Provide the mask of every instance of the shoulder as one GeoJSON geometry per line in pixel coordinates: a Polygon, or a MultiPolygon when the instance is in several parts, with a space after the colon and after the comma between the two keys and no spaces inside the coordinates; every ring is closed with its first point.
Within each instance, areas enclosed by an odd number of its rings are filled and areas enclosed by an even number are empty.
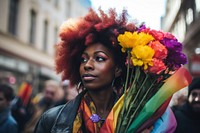
{"type": "Polygon", "coordinates": [[[180,106],[176,106],[172,107],[172,110],[176,118],[180,116],[183,117],[181,116],[186,116],[187,115],[186,111],[187,112],[186,108],[186,104],[180,106]]]}
{"type": "Polygon", "coordinates": [[[46,121],[50,121],[56,119],[56,118],[58,114],[62,109],[62,107],[63,109],[65,105],[59,105],[61,106],[57,106],[52,108],[48,110],[42,114],[42,118],[46,121]]]}
{"type": "Polygon", "coordinates": [[[2,131],[6,131],[8,133],[17,133],[18,129],[17,123],[14,118],[10,115],[9,115],[7,119],[4,123],[5,124],[1,125],[0,132],[2,131]]]}
{"type": "Polygon", "coordinates": [[[64,128],[63,125],[68,124],[66,125],[71,125],[72,122],[75,117],[77,109],[79,105],[82,95],[83,94],[79,95],[75,98],[76,99],[70,101],[63,105],[57,106],[50,109],[43,113],[38,122],[35,129],[35,133],[50,133],[53,127],[54,128],[58,129],[63,128],[64,128]]]}
{"type": "Polygon", "coordinates": [[[74,99],[69,101],[65,104],[57,106],[54,107],[50,109],[43,113],[42,117],[47,120],[49,120],[54,119],[54,120],[60,115],[64,113],[65,113],[65,114],[78,106],[83,95],[84,94],[80,94],[74,99]]]}
{"type": "Polygon", "coordinates": [[[9,123],[14,126],[17,126],[17,123],[14,118],[10,115],[8,118],[9,123]]]}
{"type": "Polygon", "coordinates": [[[50,109],[43,113],[38,122],[35,128],[35,131],[33,132],[38,133],[43,133],[47,132],[45,133],[50,133],[52,127],[54,123],[54,122],[56,119],[59,113],[62,109],[63,107],[64,109],[64,105],[59,105],[61,106],[54,107],[50,109]]]}
{"type": "Polygon", "coordinates": [[[17,123],[14,118],[10,115],[9,114],[4,123],[4,125],[6,125],[8,127],[17,127],[17,123]]]}
{"type": "Polygon", "coordinates": [[[41,122],[46,123],[46,125],[53,125],[53,123],[56,119],[60,113],[63,109],[63,107],[64,109],[66,105],[59,105],[61,106],[57,106],[50,109],[43,113],[40,119],[41,122]]]}

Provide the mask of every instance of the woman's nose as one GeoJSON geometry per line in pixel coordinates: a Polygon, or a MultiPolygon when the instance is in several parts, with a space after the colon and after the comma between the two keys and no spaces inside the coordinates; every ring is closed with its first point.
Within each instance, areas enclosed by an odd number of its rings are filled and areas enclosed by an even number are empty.
{"type": "Polygon", "coordinates": [[[94,61],[91,59],[90,59],[85,63],[84,68],[86,70],[91,70],[89,69],[93,70],[94,68],[94,61]]]}

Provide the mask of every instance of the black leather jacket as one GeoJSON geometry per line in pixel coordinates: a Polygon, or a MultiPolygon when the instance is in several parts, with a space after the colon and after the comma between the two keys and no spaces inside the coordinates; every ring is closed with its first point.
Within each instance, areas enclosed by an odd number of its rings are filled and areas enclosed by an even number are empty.
{"type": "Polygon", "coordinates": [[[75,120],[77,110],[78,110],[79,105],[81,101],[82,96],[84,95],[86,91],[84,91],[78,95],[74,100],[68,102],[64,105],[61,105],[53,108],[47,111],[42,115],[35,128],[34,133],[72,133],[74,118],[75,120]]]}

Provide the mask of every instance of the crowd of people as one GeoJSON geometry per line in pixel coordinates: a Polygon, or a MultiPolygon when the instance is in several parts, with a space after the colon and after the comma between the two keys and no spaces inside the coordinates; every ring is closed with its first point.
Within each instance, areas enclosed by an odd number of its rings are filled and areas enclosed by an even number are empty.
{"type": "MultiPolygon", "coordinates": [[[[135,31],[137,26],[128,24],[125,11],[117,20],[115,10],[110,10],[109,15],[108,15],[100,9],[100,15],[93,10],[90,10],[88,14],[83,18],[80,18],[77,22],[65,24],[60,33],[61,41],[57,47],[56,66],[57,73],[62,73],[63,79],[67,79],[60,83],[53,80],[47,80],[44,85],[42,92],[33,96],[31,84],[27,82],[25,82],[21,85],[17,94],[15,94],[12,87],[6,84],[0,84],[0,132],[3,133],[49,133],[53,132],[80,133],[98,133],[109,132],[109,127],[104,126],[113,107],[122,94],[121,94],[123,86],[122,84],[125,80],[127,71],[125,61],[126,63],[126,55],[122,52],[121,48],[118,44],[117,35],[126,31],[135,31]]],[[[183,104],[171,107],[175,119],[177,124],[176,129],[172,130],[176,133],[200,133],[200,77],[194,77],[191,84],[188,87],[188,96],[183,104]]],[[[156,130],[153,124],[149,128],[143,129],[142,133],[149,133],[156,130]]]]}
{"type": "Polygon", "coordinates": [[[33,133],[36,124],[42,114],[47,110],[53,107],[61,105],[74,98],[78,93],[78,91],[76,91],[76,86],[72,86],[68,80],[66,80],[60,83],[57,81],[51,80],[47,80],[44,85],[44,87],[41,92],[40,92],[35,95],[32,92],[32,87],[30,83],[28,82],[23,82],[18,89],[17,93],[14,92],[14,88],[11,87],[11,85],[3,83],[0,84],[0,132],[3,133],[33,133]]]}

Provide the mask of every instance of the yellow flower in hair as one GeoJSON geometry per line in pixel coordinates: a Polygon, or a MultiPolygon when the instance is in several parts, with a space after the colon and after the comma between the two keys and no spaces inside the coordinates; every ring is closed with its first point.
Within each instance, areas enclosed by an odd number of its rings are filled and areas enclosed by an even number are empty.
{"type": "Polygon", "coordinates": [[[118,42],[119,40],[121,47],[122,45],[122,52],[124,52],[127,50],[125,49],[130,49],[131,47],[131,49],[139,45],[146,45],[151,41],[155,39],[150,35],[145,33],[132,32],[134,33],[128,32],[123,33],[125,34],[120,34],[118,37],[118,42]]]}
{"type": "Polygon", "coordinates": [[[132,61],[134,66],[144,66],[144,70],[145,70],[149,67],[147,66],[152,66],[153,64],[152,59],[154,55],[155,52],[154,51],[151,47],[144,45],[146,46],[139,45],[135,47],[134,47],[131,52],[132,57],[131,58],[132,61]]]}

